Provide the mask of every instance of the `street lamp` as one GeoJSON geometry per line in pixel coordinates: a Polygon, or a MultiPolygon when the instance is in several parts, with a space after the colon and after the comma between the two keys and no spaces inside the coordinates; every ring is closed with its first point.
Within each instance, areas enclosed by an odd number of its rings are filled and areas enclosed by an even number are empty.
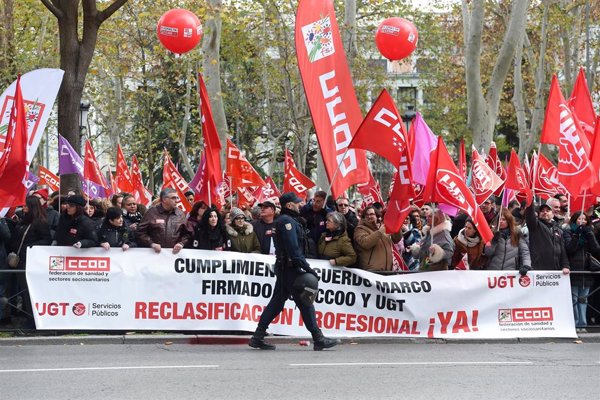
{"type": "Polygon", "coordinates": [[[406,124],[406,128],[407,132],[409,131],[411,123],[416,116],[416,111],[413,109],[416,108],[412,105],[408,105],[407,107],[407,111],[402,115],[402,119],[405,124],[406,124]]]}
{"type": "Polygon", "coordinates": [[[88,120],[88,116],[90,107],[90,103],[85,101],[81,101],[79,108],[79,123],[80,139],[80,143],[82,151],[81,154],[83,154],[84,144],[83,139],[87,132],[88,120]]]}

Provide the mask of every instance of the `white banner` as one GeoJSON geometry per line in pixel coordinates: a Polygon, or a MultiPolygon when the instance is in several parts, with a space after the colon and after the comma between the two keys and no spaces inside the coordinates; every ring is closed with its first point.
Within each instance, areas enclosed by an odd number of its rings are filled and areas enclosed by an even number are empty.
{"type": "MultiPolygon", "coordinates": [[[[46,68],[31,71],[25,74],[21,78],[21,87],[25,105],[27,112],[26,116],[28,129],[28,161],[31,162],[39,145],[63,78],[64,71],[60,69],[50,69],[46,68]]],[[[4,151],[8,123],[13,102],[16,85],[16,80],[0,95],[0,157],[4,151]]]]}
{"type": "MultiPolygon", "coordinates": [[[[264,308],[272,295],[275,279],[272,267],[274,256],[183,249],[177,256],[166,248],[158,255],[149,249],[111,250],[107,252],[103,248],[77,249],[66,247],[33,247],[28,249],[27,276],[37,329],[124,330],[226,330],[253,331],[264,308]]],[[[338,337],[379,336],[476,339],[487,338],[548,337],[576,337],[572,309],[569,277],[560,272],[536,271],[521,278],[516,271],[449,271],[383,276],[361,270],[331,267],[326,261],[310,260],[311,266],[317,270],[321,279],[316,306],[318,323],[328,336],[338,337]]],[[[305,336],[309,335],[292,300],[270,327],[270,331],[277,334],[305,336]]]]}

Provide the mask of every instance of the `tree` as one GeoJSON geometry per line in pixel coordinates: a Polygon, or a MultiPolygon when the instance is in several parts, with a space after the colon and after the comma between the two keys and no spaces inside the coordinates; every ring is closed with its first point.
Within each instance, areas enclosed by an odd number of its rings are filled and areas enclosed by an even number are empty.
{"type": "MultiPolygon", "coordinates": [[[[101,12],[97,7],[97,0],[80,0],[83,12],[83,21],[81,29],[81,39],[79,35],[80,4],[79,0],[40,0],[45,7],[56,17],[58,25],[60,48],[60,66],[65,72],[58,96],[58,130],[70,143],[76,149],[81,149],[81,141],[79,129],[79,107],[89,67],[92,60],[100,26],[129,0],[114,0],[105,8],[101,12]]],[[[63,187],[77,186],[78,180],[77,175],[69,175],[63,179],[63,187]]]]}
{"type": "Polygon", "coordinates": [[[505,32],[501,48],[499,50],[490,80],[484,92],[482,81],[481,63],[482,51],[482,35],[484,24],[484,0],[462,0],[462,6],[465,54],[465,69],[467,96],[468,125],[473,137],[473,142],[476,148],[488,149],[494,133],[503,87],[515,54],[520,38],[524,35],[527,15],[528,0],[513,0],[508,25],[505,32]]]}

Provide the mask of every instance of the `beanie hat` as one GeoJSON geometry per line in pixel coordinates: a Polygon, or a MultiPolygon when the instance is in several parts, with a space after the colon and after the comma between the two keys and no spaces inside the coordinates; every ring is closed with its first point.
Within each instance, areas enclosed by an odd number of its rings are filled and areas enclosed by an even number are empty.
{"type": "Polygon", "coordinates": [[[120,208],[116,207],[110,207],[106,212],[105,217],[107,221],[115,219],[121,216],[122,216],[122,211],[120,208]]]}
{"type": "Polygon", "coordinates": [[[244,213],[240,208],[235,207],[231,209],[230,214],[231,219],[233,220],[238,217],[240,217],[240,216],[245,218],[245,214],[244,213]]]}
{"type": "Polygon", "coordinates": [[[83,196],[79,195],[70,195],[72,196],[68,196],[66,200],[66,203],[71,204],[82,206],[82,207],[85,206],[86,202],[83,196]]]}

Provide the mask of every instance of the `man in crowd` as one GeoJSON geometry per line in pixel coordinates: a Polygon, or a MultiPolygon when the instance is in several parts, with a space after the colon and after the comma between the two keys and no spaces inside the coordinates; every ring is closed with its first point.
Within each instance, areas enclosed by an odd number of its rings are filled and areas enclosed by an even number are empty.
{"type": "Polygon", "coordinates": [[[554,198],[549,198],[546,202],[546,204],[552,211],[554,221],[558,224],[558,228],[559,227],[565,222],[564,217],[560,216],[561,211],[560,202],[558,199],[554,198]]]}
{"type": "Polygon", "coordinates": [[[307,272],[318,277],[317,273],[311,268],[305,257],[306,239],[304,229],[298,220],[299,216],[299,203],[303,202],[296,194],[289,192],[280,196],[281,213],[275,224],[276,261],[275,268],[277,278],[271,299],[261,315],[257,328],[249,342],[249,346],[263,350],[275,350],[275,346],[265,342],[264,338],[269,325],[282,311],[288,298],[292,295],[293,299],[301,313],[305,326],[311,333],[313,338],[315,351],[333,347],[338,344],[337,340],[326,338],[318,327],[316,317],[314,304],[308,305],[300,299],[298,290],[293,287],[297,277],[307,272]]]}
{"type": "Polygon", "coordinates": [[[172,248],[175,255],[184,247],[185,243],[181,242],[177,242],[179,230],[185,225],[186,219],[185,213],[178,209],[177,205],[179,198],[175,189],[169,188],[165,188],[160,193],[160,203],[147,211],[139,224],[136,233],[136,238],[137,242],[140,247],[150,247],[158,254],[163,247],[172,248]]]}
{"type": "Polygon", "coordinates": [[[529,234],[529,247],[532,265],[533,270],[560,270],[567,275],[570,271],[569,263],[564,243],[563,232],[557,225],[554,219],[553,211],[551,206],[547,204],[542,204],[538,209],[538,216],[536,217],[533,204],[525,209],[525,216],[529,234]]]}
{"type": "Polygon", "coordinates": [[[350,209],[350,203],[348,199],[341,196],[337,201],[336,205],[338,212],[344,215],[346,220],[347,230],[348,237],[352,240],[354,236],[354,230],[358,224],[359,221],[355,213],[350,209]]]}
{"type": "Polygon", "coordinates": [[[562,221],[566,222],[570,219],[569,212],[569,204],[568,197],[564,194],[559,193],[555,195],[555,198],[559,200],[560,205],[560,209],[558,213],[555,212],[555,217],[558,216],[562,221]]]}
{"type": "Polygon", "coordinates": [[[479,206],[487,222],[491,228],[497,227],[498,221],[498,214],[495,205],[495,197],[496,196],[492,195],[479,206]]]}
{"type": "Polygon", "coordinates": [[[275,204],[269,201],[265,201],[258,205],[260,209],[260,214],[258,219],[252,222],[254,229],[260,243],[261,251],[262,254],[275,254],[273,239],[274,222],[276,213],[276,208],[275,204]]]}
{"type": "Polygon", "coordinates": [[[325,203],[327,195],[325,191],[317,191],[312,200],[300,209],[300,216],[306,220],[306,228],[309,232],[309,250],[307,256],[309,258],[317,258],[316,246],[322,233],[327,229],[325,224],[327,215],[331,210],[325,207],[325,203]]]}

